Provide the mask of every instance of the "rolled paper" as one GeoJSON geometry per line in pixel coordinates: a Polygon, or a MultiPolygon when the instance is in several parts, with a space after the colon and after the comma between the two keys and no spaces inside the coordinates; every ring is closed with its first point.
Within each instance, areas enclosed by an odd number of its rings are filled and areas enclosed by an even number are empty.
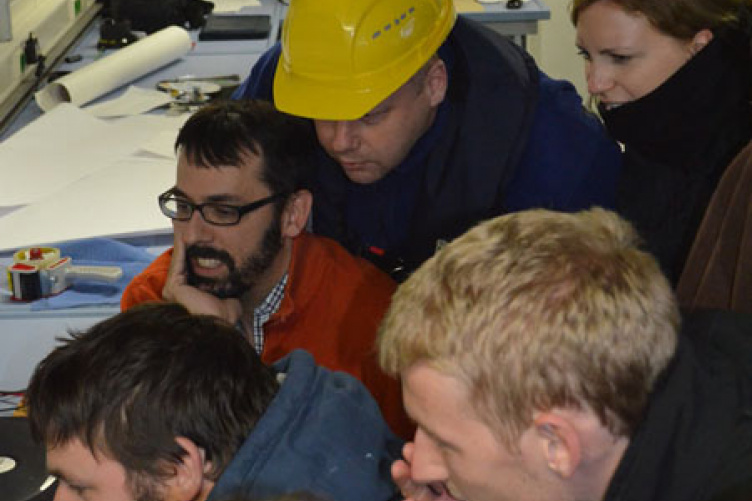
{"type": "Polygon", "coordinates": [[[170,26],[152,34],[103,58],[81,68],[52,82],[34,95],[39,108],[47,112],[63,101],[80,106],[100,97],[117,88],[127,84],[187,54],[193,45],[189,34],[185,29],[175,26],[170,26]]]}

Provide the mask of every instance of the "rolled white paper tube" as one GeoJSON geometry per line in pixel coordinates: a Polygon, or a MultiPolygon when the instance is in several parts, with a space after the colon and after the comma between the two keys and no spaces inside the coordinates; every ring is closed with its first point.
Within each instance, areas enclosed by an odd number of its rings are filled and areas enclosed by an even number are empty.
{"type": "Polygon", "coordinates": [[[187,54],[193,45],[189,34],[185,29],[171,25],[140,40],[59,79],[49,84],[35,94],[36,101],[42,110],[48,111],[61,102],[67,102],[80,106],[167,64],[187,54]]]}

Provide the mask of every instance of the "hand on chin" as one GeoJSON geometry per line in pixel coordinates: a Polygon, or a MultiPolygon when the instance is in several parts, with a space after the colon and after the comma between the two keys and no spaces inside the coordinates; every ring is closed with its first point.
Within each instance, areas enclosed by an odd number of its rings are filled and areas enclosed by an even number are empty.
{"type": "Polygon", "coordinates": [[[240,319],[242,312],[242,307],[240,301],[236,298],[221,298],[195,287],[186,284],[178,287],[170,287],[166,286],[162,293],[165,300],[178,302],[184,306],[193,314],[203,314],[216,316],[223,319],[233,325],[240,319]]]}
{"type": "Polygon", "coordinates": [[[203,314],[212,315],[223,319],[232,324],[237,323],[241,316],[242,310],[240,301],[235,298],[222,298],[202,288],[213,288],[213,283],[206,282],[196,287],[189,283],[189,272],[185,258],[183,245],[176,245],[165,285],[162,292],[164,300],[180,303],[193,314],[203,314]]]}
{"type": "Polygon", "coordinates": [[[403,449],[403,459],[398,460],[393,463],[391,469],[392,478],[404,497],[404,501],[459,501],[450,494],[448,489],[443,482],[438,482],[424,483],[413,479],[412,472],[412,461],[414,446],[413,442],[407,442],[403,449]]]}

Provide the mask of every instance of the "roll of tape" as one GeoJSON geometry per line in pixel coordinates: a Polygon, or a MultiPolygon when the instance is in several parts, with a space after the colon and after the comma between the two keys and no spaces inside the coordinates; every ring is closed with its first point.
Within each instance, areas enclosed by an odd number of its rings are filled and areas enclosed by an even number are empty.
{"type": "Polygon", "coordinates": [[[60,259],[60,251],[58,248],[48,247],[33,247],[31,248],[23,249],[16,252],[13,257],[15,263],[27,264],[37,266],[41,269],[43,269],[60,259]]]}

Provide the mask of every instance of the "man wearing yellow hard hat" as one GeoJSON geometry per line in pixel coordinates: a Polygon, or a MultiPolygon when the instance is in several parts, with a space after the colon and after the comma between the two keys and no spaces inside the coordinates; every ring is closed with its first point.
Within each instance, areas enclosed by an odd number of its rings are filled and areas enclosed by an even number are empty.
{"type": "Polygon", "coordinates": [[[484,26],[456,14],[452,0],[291,0],[280,42],[261,57],[234,97],[271,99],[280,111],[312,119],[320,144],[313,214],[313,231],[336,239],[352,252],[367,257],[402,279],[440,247],[481,220],[502,213],[536,207],[572,211],[596,205],[611,207],[621,160],[617,145],[608,139],[598,121],[583,109],[579,96],[571,84],[546,77],[523,49],[484,26]]]}

